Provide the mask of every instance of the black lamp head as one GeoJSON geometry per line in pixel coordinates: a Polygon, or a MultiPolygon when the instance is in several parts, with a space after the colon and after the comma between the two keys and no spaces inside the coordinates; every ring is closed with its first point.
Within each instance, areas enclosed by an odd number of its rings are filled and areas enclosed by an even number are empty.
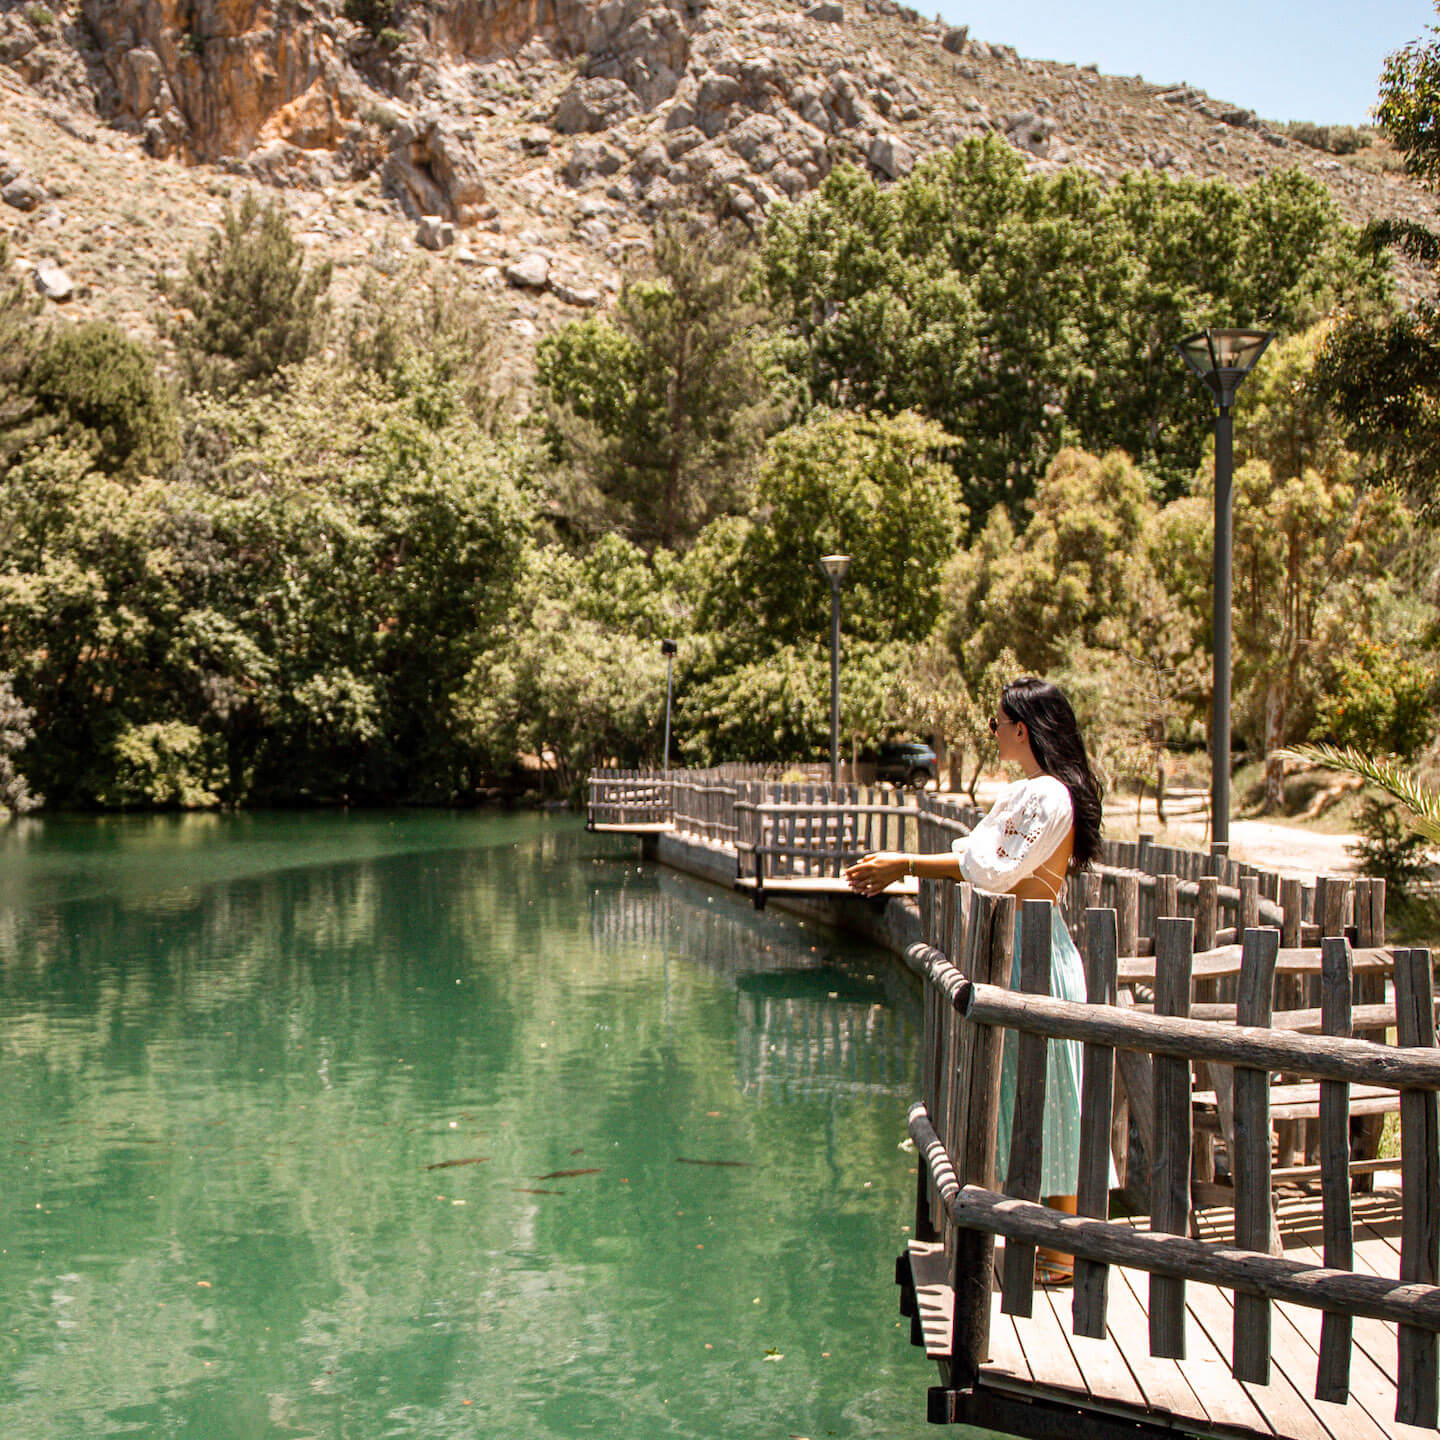
{"type": "Polygon", "coordinates": [[[1182,339],[1175,346],[1192,370],[1211,390],[1223,410],[1231,407],[1240,383],[1254,366],[1274,336],[1272,332],[1249,329],[1205,329],[1182,339]]]}

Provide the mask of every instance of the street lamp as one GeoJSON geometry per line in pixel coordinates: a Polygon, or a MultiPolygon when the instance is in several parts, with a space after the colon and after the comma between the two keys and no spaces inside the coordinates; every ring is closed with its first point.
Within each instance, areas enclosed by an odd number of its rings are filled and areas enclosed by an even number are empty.
{"type": "Polygon", "coordinates": [[[670,744],[673,683],[673,661],[678,649],[676,641],[669,639],[663,639],[661,644],[662,652],[667,661],[667,690],[664,737],[664,778],[667,789],[666,793],[668,798],[668,789],[670,762],[670,744]]]}
{"type": "Polygon", "coordinates": [[[1229,822],[1231,659],[1233,414],[1236,391],[1274,336],[1271,332],[1241,329],[1219,330],[1205,329],[1180,340],[1175,348],[1212,393],[1218,408],[1215,429],[1215,487],[1214,520],[1212,785],[1211,789],[1212,841],[1228,846],[1229,822]]]}
{"type": "Polygon", "coordinates": [[[851,557],[843,554],[833,554],[820,557],[819,565],[829,580],[832,596],[831,656],[831,786],[839,786],[839,680],[840,586],[845,579],[851,563],[851,557]]]}

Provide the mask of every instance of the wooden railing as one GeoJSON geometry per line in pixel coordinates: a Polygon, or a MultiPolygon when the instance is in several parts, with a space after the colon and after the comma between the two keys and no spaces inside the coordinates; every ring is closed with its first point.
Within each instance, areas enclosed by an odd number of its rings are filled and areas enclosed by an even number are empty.
{"type": "Polygon", "coordinates": [[[1266,1385],[1270,1378],[1270,1305],[1278,1299],[1324,1311],[1315,1394],[1326,1401],[1348,1399],[1352,1318],[1373,1317],[1398,1325],[1396,1419],[1407,1424],[1436,1427],[1440,1317],[1440,1128],[1435,1091],[1440,1087],[1430,952],[1420,949],[1358,950],[1340,928],[1341,893],[1322,894],[1322,929],[1336,928],[1317,949],[1285,950],[1279,929],[1246,926],[1239,945],[1235,1023],[1190,1015],[1195,970],[1219,951],[1196,955],[1194,916],[1160,916],[1155,925],[1153,1013],[1119,1005],[1120,917],[1112,907],[1092,907],[1085,914],[1087,1004],[1050,996],[1050,905],[1039,901],[1018,902],[947,882],[925,882],[919,899],[926,942],[911,947],[906,961],[925,980],[923,1085],[908,1126],[920,1155],[915,1236],[942,1243],[952,1307],[940,1372],[946,1393],[973,1391],[987,1352],[996,1235],[1006,1238],[1001,1309],[1010,1315],[1030,1315],[1036,1245],[1076,1256],[1073,1327],[1077,1336],[1105,1336],[1110,1265],[1148,1272],[1150,1353],[1184,1359],[1186,1282],[1206,1282],[1235,1292],[1232,1372],[1240,1380],[1266,1385]],[[1361,1085],[1399,1094],[1403,1229],[1398,1279],[1352,1272],[1350,1087],[1361,1085]],[[1277,1071],[1317,1085],[1324,1265],[1277,1256],[1272,1220],[1271,1075],[1277,1071]],[[1235,1246],[1191,1240],[1193,1124],[1192,1066],[1233,1072],[1234,1125],[1229,1156],[1234,1180],[1235,1246]],[[1116,1056],[1145,1056],[1153,1077],[1154,1133],[1148,1229],[1108,1220],[1110,1144],[1116,1056]],[[1059,1038],[1084,1043],[1078,1215],[1068,1216],[1038,1203],[1048,1043],[1059,1038]],[[1356,973],[1365,966],[1394,974],[1394,1015],[1398,1047],[1352,1038],[1356,973]],[[1272,1024],[1276,980],[1286,969],[1317,973],[1322,987],[1320,1035],[1272,1024]],[[1020,1033],[1009,1154],[997,1157],[1002,1037],[1006,1027],[1020,1033]],[[1021,996],[1010,990],[1013,949],[1018,932],[1021,996]]]}
{"type": "Polygon", "coordinates": [[[591,826],[658,825],[671,822],[672,816],[670,787],[662,771],[606,769],[593,771],[588,780],[587,821],[591,826]]]}
{"type": "Polygon", "coordinates": [[[905,792],[877,787],[750,783],[743,786],[733,805],[736,816],[737,879],[752,879],[761,887],[766,880],[804,878],[839,878],[846,866],[873,850],[919,848],[919,813],[905,792]]]}

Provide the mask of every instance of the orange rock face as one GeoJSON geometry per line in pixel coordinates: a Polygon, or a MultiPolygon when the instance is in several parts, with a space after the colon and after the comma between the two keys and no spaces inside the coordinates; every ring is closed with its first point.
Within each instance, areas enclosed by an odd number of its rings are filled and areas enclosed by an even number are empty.
{"type": "Polygon", "coordinates": [[[481,58],[522,45],[533,36],[557,43],[558,49],[578,54],[591,6],[583,0],[461,0],[429,10],[418,20],[418,28],[432,45],[460,56],[481,58]]]}
{"type": "Polygon", "coordinates": [[[115,87],[115,117],[141,127],[153,152],[201,161],[245,155],[257,144],[276,139],[307,149],[333,147],[350,109],[338,54],[337,26],[327,9],[298,0],[85,0],[83,8],[115,87]]]}

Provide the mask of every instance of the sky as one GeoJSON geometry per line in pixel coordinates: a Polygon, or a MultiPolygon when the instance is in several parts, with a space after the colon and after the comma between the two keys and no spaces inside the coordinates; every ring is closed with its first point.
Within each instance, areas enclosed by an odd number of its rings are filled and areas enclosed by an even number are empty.
{"type": "MultiPolygon", "coordinates": [[[[1253,110],[1266,120],[1367,124],[1384,58],[1440,23],[1433,0],[1252,0],[1251,4],[1179,3],[1175,0],[1009,0],[1002,6],[977,10],[963,0],[940,0],[939,15],[947,24],[968,25],[976,39],[1013,45],[1024,57],[1097,65],[1108,74],[1141,75],[1153,83],[1189,83],[1218,98],[1253,110]]],[[[930,13],[925,0],[909,0],[924,13],[930,13]]]]}

